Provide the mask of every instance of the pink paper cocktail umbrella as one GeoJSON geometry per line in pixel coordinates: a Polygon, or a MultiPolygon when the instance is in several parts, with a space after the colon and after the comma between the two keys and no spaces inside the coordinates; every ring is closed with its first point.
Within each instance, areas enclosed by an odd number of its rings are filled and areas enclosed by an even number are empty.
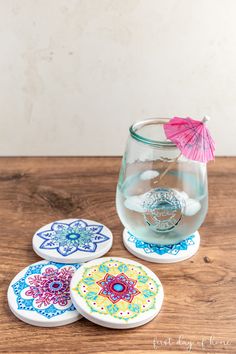
{"type": "Polygon", "coordinates": [[[171,140],[178,147],[181,152],[181,154],[188,158],[188,159],[206,163],[207,162],[214,159],[215,144],[205,123],[210,119],[208,117],[204,117],[202,121],[198,121],[193,119],[189,117],[184,119],[185,118],[173,117],[168,123],[164,124],[164,129],[167,139],[171,140]]]}
{"type": "Polygon", "coordinates": [[[158,183],[171,168],[173,163],[175,163],[181,155],[186,157],[191,160],[206,163],[209,161],[214,159],[215,144],[205,123],[210,119],[206,115],[201,122],[193,119],[189,117],[185,118],[175,117],[171,119],[168,123],[164,124],[164,129],[167,139],[171,140],[180,150],[180,154],[171,162],[167,168],[159,177],[154,183],[158,183]]]}

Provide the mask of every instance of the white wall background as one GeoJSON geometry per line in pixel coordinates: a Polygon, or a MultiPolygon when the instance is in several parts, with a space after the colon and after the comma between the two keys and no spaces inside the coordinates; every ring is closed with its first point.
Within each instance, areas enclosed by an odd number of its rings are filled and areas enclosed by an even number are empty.
{"type": "Polygon", "coordinates": [[[236,155],[236,0],[0,0],[0,155],[113,155],[122,154],[130,123],[151,116],[191,116],[199,119],[206,114],[213,117],[209,125],[216,140],[218,155],[236,155]]]}

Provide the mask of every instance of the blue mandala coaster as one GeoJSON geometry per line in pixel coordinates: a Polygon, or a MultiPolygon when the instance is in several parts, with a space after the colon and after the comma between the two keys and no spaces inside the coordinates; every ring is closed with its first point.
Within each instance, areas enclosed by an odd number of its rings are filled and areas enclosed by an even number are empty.
{"type": "Polygon", "coordinates": [[[200,244],[200,236],[198,231],[188,237],[182,241],[176,244],[168,245],[162,245],[147,243],[139,239],[126,229],[124,229],[123,236],[123,242],[128,251],[137,257],[151,262],[158,263],[173,263],[185,260],[191,257],[198,251],[200,244]]]}
{"type": "Polygon", "coordinates": [[[23,321],[32,325],[47,327],[53,327],[68,324],[77,321],[82,317],[75,308],[71,301],[70,288],[70,283],[73,275],[80,267],[79,263],[71,265],[51,262],[45,260],[33,264],[27,267],[17,274],[10,284],[8,290],[8,303],[10,308],[14,315],[23,321]]]}
{"type": "Polygon", "coordinates": [[[62,263],[82,263],[101,257],[109,251],[112,245],[113,239],[111,231],[104,225],[94,221],[83,219],[66,219],[64,220],[56,221],[42,227],[33,235],[33,249],[39,256],[47,260],[62,263]]]}

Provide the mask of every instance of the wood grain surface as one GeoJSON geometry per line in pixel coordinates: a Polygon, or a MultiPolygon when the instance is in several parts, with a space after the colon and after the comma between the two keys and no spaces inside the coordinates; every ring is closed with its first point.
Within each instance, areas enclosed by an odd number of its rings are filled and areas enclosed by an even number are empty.
{"type": "Polygon", "coordinates": [[[199,251],[192,259],[176,264],[154,264],[139,260],[154,271],[162,281],[165,292],[164,305],[158,317],[142,327],[129,330],[112,330],[101,327],[83,319],[73,324],[56,328],[43,328],[30,326],[17,319],[9,310],[6,295],[8,286],[12,278],[23,268],[41,259],[33,251],[31,246],[32,236],[39,227],[54,220],[66,218],[85,218],[97,220],[105,224],[112,230],[114,237],[114,244],[108,255],[138,260],[124,249],[121,236],[123,228],[116,213],[115,202],[115,192],[121,158],[84,158],[0,158],[0,238],[1,242],[0,255],[1,296],[0,301],[0,353],[116,353],[121,352],[135,354],[162,352],[174,353],[236,353],[236,318],[235,314],[236,294],[235,272],[236,262],[236,158],[217,158],[215,163],[209,163],[209,210],[208,215],[201,229],[201,246],[199,251]]]}

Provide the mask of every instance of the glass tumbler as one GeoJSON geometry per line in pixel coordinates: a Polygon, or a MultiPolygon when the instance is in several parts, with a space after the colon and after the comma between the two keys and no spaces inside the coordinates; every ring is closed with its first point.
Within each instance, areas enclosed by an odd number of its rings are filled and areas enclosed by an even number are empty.
{"type": "Polygon", "coordinates": [[[169,118],[153,118],[133,124],[130,128],[130,133],[121,166],[116,196],[116,205],[118,214],[123,226],[138,239],[150,243],[165,245],[175,244],[183,240],[198,230],[205,218],[208,207],[207,167],[205,163],[190,160],[183,156],[175,144],[165,138],[163,124],[168,122],[169,118]]]}

